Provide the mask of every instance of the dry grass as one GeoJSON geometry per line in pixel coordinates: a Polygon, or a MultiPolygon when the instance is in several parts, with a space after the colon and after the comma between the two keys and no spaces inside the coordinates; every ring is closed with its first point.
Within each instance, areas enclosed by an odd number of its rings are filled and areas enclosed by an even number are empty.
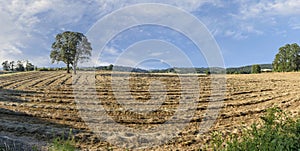
{"type": "MultiPolygon", "coordinates": [[[[94,150],[98,148],[107,149],[107,148],[122,149],[100,140],[91,130],[80,117],[74,98],[72,83],[72,75],[59,72],[35,72],[23,73],[0,76],[0,119],[0,130],[18,136],[26,136],[45,141],[50,140],[54,137],[53,134],[60,136],[64,136],[68,132],[70,128],[74,129],[74,138],[79,148],[94,150]]],[[[209,133],[216,130],[221,131],[223,135],[238,133],[246,129],[264,113],[269,107],[278,106],[289,111],[295,116],[299,116],[300,104],[299,84],[300,82],[300,73],[265,73],[267,74],[244,75],[226,75],[226,94],[223,107],[215,124],[208,132],[202,135],[198,135],[200,122],[207,109],[206,109],[211,93],[211,77],[202,75],[198,77],[200,90],[195,90],[191,87],[192,92],[199,92],[196,111],[187,127],[181,131],[179,137],[174,139],[169,143],[151,148],[154,150],[162,150],[174,148],[185,150],[190,150],[202,148],[210,141],[209,133]]],[[[92,95],[96,95],[102,100],[96,105],[101,105],[107,110],[111,112],[107,113],[117,122],[128,127],[144,129],[157,126],[171,118],[175,113],[182,95],[180,87],[181,84],[189,85],[189,75],[182,76],[184,80],[180,82],[180,78],[175,74],[130,74],[129,82],[132,98],[127,95],[117,96],[124,100],[129,100],[133,98],[137,101],[133,104],[127,104],[137,108],[142,104],[151,99],[151,94],[149,90],[151,86],[151,81],[160,81],[165,87],[167,91],[153,91],[159,96],[163,94],[167,95],[162,106],[155,112],[148,112],[144,114],[136,114],[132,112],[121,110],[122,106],[116,101],[111,83],[112,78],[109,72],[96,72],[96,93],[86,93],[92,95]]],[[[119,82],[124,82],[124,77],[120,76],[113,79],[119,82]]],[[[77,80],[89,83],[89,79],[82,78],[77,80]]],[[[149,108],[155,107],[155,104],[149,103],[149,108]]],[[[91,110],[88,112],[95,112],[91,110]]]]}

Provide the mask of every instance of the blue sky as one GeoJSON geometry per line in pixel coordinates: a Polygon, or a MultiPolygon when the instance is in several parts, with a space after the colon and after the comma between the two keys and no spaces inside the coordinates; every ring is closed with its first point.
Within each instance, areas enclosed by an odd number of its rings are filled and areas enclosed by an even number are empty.
{"type": "MultiPolygon", "coordinates": [[[[171,5],[177,7],[186,11],[197,17],[207,28],[214,37],[219,46],[224,59],[225,66],[230,67],[248,65],[256,63],[272,63],[274,57],[280,47],[288,43],[300,43],[300,0],[233,0],[229,1],[221,0],[166,0],[162,1],[156,0],[88,0],[84,1],[74,0],[0,0],[0,7],[1,28],[0,33],[0,62],[7,60],[29,60],[37,66],[63,66],[63,64],[58,64],[51,65],[49,57],[52,43],[56,34],[67,30],[87,33],[92,26],[100,19],[112,12],[123,7],[141,3],[161,3],[171,5]]],[[[135,43],[149,39],[157,39],[171,43],[184,52],[191,61],[194,66],[206,66],[205,57],[200,54],[197,48],[189,38],[169,28],[152,25],[144,25],[131,28],[125,31],[121,32],[109,42],[103,52],[99,65],[113,64],[123,51],[135,43]]],[[[160,60],[151,60],[140,63],[140,67],[155,67],[160,65],[164,67],[165,63],[160,60]]],[[[154,54],[159,55],[159,51],[154,54]]]]}

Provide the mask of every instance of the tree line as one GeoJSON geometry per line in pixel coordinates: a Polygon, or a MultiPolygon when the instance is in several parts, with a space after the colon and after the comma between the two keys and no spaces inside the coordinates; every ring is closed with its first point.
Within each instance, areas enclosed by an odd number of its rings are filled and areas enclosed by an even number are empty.
{"type": "MultiPolygon", "coordinates": [[[[75,75],[78,63],[86,61],[90,59],[92,48],[90,43],[87,38],[84,34],[77,32],[67,31],[62,33],[56,34],[55,41],[52,45],[52,49],[50,55],[52,63],[59,62],[63,62],[67,65],[66,69],[69,74],[72,66],[75,75]]],[[[292,44],[287,44],[279,48],[279,51],[276,55],[272,64],[267,66],[269,70],[270,68],[276,72],[300,71],[300,48],[298,44],[294,43],[292,44]]],[[[3,70],[8,71],[30,71],[34,70],[35,66],[28,61],[25,62],[21,61],[14,62],[4,61],[2,64],[3,70]]],[[[227,68],[227,74],[238,73],[259,73],[265,68],[260,65],[253,65],[249,67],[231,68],[227,68]]],[[[171,68],[166,70],[150,71],[151,72],[174,72],[181,71],[178,73],[185,72],[190,72],[186,69],[182,68],[171,68]]],[[[206,72],[212,68],[196,68],[198,73],[206,72]]],[[[113,64],[104,69],[108,70],[112,70],[113,64]]],[[[214,72],[217,68],[213,68],[214,72]]],[[[216,70],[217,72],[212,74],[220,73],[216,70]]]]}
{"type": "Polygon", "coordinates": [[[300,48],[298,44],[294,43],[292,44],[286,44],[286,45],[279,48],[279,52],[277,53],[273,62],[273,70],[277,72],[284,72],[299,71],[300,67],[300,48]]]}
{"type": "MultiPolygon", "coordinates": [[[[75,32],[67,31],[56,35],[55,41],[52,45],[52,50],[50,56],[52,63],[63,61],[67,66],[67,72],[70,73],[70,65],[71,65],[75,74],[78,62],[84,62],[90,58],[92,49],[91,45],[88,41],[87,37],[81,33],[75,32]]],[[[276,55],[272,64],[273,65],[267,65],[268,68],[263,67],[260,65],[252,65],[251,67],[231,68],[227,68],[227,73],[260,73],[264,69],[271,69],[276,72],[280,72],[299,71],[300,69],[300,48],[298,44],[294,43],[292,44],[287,44],[279,48],[279,52],[276,55]]],[[[171,68],[164,70],[160,70],[157,72],[176,72],[175,68],[171,68]]],[[[110,66],[106,68],[113,68],[110,66]]],[[[186,69],[179,70],[185,71],[186,69]]],[[[206,72],[209,69],[205,69],[206,72]]],[[[202,68],[197,68],[200,69],[202,68]]]]}
{"type": "Polygon", "coordinates": [[[6,61],[2,62],[2,66],[4,71],[31,71],[35,70],[35,66],[27,60],[25,61],[17,60],[19,61],[14,62],[16,61],[6,61]]]}
{"type": "Polygon", "coordinates": [[[276,54],[274,59],[271,65],[265,64],[264,66],[255,64],[254,66],[253,64],[250,71],[250,66],[243,67],[237,68],[231,68],[227,69],[227,73],[231,73],[229,74],[236,73],[261,73],[262,71],[262,69],[271,69],[275,72],[292,72],[299,71],[300,69],[300,46],[296,43],[292,43],[294,44],[287,44],[279,48],[278,53],[276,54]]]}

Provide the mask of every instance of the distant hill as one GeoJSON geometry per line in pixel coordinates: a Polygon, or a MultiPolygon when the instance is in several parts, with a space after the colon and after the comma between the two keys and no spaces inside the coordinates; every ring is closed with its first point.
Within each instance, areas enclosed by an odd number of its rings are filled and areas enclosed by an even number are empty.
{"type": "Polygon", "coordinates": [[[205,74],[209,72],[210,73],[216,74],[220,74],[225,72],[225,69],[224,68],[216,67],[209,68],[205,67],[195,68],[187,68],[183,67],[179,68],[180,67],[174,67],[176,68],[161,69],[157,69],[151,70],[148,72],[153,73],[178,73],[183,74],[196,73],[205,74]]]}
{"type": "MultiPolygon", "coordinates": [[[[235,74],[233,73],[240,74],[250,74],[251,72],[252,65],[247,65],[249,66],[245,66],[233,68],[227,68],[226,70],[227,74],[235,74]]],[[[272,64],[259,64],[262,70],[263,69],[272,69],[272,64]]]]}
{"type": "MultiPolygon", "coordinates": [[[[111,70],[123,72],[129,72],[148,73],[179,73],[183,74],[194,73],[206,74],[209,73],[214,74],[218,74],[225,73],[225,69],[224,68],[216,67],[210,67],[212,68],[205,67],[193,68],[177,67],[165,69],[157,69],[147,70],[138,68],[121,66],[113,66],[113,68],[111,68],[108,66],[98,66],[100,67],[95,67],[96,70],[111,70]]],[[[249,66],[235,67],[227,68],[226,71],[227,74],[250,74],[251,72],[252,65],[247,65],[249,66]]],[[[261,67],[261,69],[272,69],[272,64],[259,64],[261,67]]],[[[87,68],[85,69],[89,69],[91,68],[87,68]]]]}
{"type": "MultiPolygon", "coordinates": [[[[207,68],[209,67],[202,67],[198,68],[172,68],[157,70],[150,70],[151,73],[166,73],[170,72],[181,73],[185,74],[186,73],[198,73],[205,74],[209,72],[209,73],[213,74],[217,74],[224,73],[225,70],[223,68],[217,67],[207,68]]],[[[229,74],[250,74],[251,72],[252,65],[248,65],[248,66],[237,67],[231,68],[226,68],[226,73],[229,74]]],[[[263,69],[272,69],[272,64],[259,64],[262,70],[263,69]]]]}
{"type": "Polygon", "coordinates": [[[114,66],[111,68],[108,67],[110,66],[100,66],[95,68],[97,69],[95,70],[111,70],[123,72],[134,72],[143,73],[147,73],[150,71],[142,69],[138,68],[131,67],[119,66],[114,66]]]}

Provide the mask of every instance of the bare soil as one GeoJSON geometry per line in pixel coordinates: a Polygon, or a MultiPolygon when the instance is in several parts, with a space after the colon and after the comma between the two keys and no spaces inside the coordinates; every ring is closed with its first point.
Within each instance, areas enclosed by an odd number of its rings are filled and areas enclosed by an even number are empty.
{"type": "MultiPolygon", "coordinates": [[[[44,142],[51,142],[52,139],[58,136],[67,138],[71,128],[76,141],[76,146],[82,150],[105,150],[109,149],[120,150],[126,150],[126,145],[122,148],[101,140],[91,129],[81,117],[75,100],[73,82],[85,82],[89,83],[90,80],[80,76],[73,81],[72,74],[67,74],[63,72],[28,72],[28,73],[5,75],[0,76],[0,140],[9,139],[5,141],[14,140],[41,148],[48,145],[44,142]]],[[[234,133],[239,133],[248,128],[253,122],[257,122],[260,116],[270,107],[278,106],[284,110],[289,111],[291,115],[299,117],[300,113],[300,73],[264,73],[262,74],[240,75],[226,75],[226,90],[223,105],[214,124],[208,131],[203,134],[199,135],[199,126],[206,112],[210,97],[212,93],[211,82],[211,76],[205,76],[201,75],[197,76],[199,83],[199,89],[189,88],[190,92],[199,92],[199,97],[196,101],[197,107],[192,119],[189,123],[179,134],[179,135],[165,144],[146,149],[147,150],[196,150],[204,147],[210,140],[210,132],[217,130],[226,135],[234,133]]],[[[93,105],[102,105],[112,119],[118,123],[128,127],[144,129],[154,127],[168,121],[175,113],[183,94],[182,85],[190,85],[188,75],[181,79],[175,74],[132,74],[126,79],[122,76],[113,76],[117,82],[121,82],[129,80],[129,84],[131,97],[127,95],[117,97],[128,102],[133,99],[142,104],[151,100],[151,81],[160,81],[168,91],[152,91],[158,96],[167,96],[164,98],[156,98],[163,100],[163,104],[154,112],[148,112],[144,114],[137,114],[132,111],[121,110],[123,106],[118,103],[112,87],[112,75],[108,72],[97,72],[95,76],[91,76],[96,79],[95,93],[86,91],[86,95],[96,95],[101,100],[93,105]]],[[[149,108],[157,107],[155,103],[148,102],[149,108]]],[[[88,112],[95,112],[97,115],[97,110],[91,108],[88,112]]],[[[138,106],[138,104],[130,104],[128,105],[138,106]]]]}

